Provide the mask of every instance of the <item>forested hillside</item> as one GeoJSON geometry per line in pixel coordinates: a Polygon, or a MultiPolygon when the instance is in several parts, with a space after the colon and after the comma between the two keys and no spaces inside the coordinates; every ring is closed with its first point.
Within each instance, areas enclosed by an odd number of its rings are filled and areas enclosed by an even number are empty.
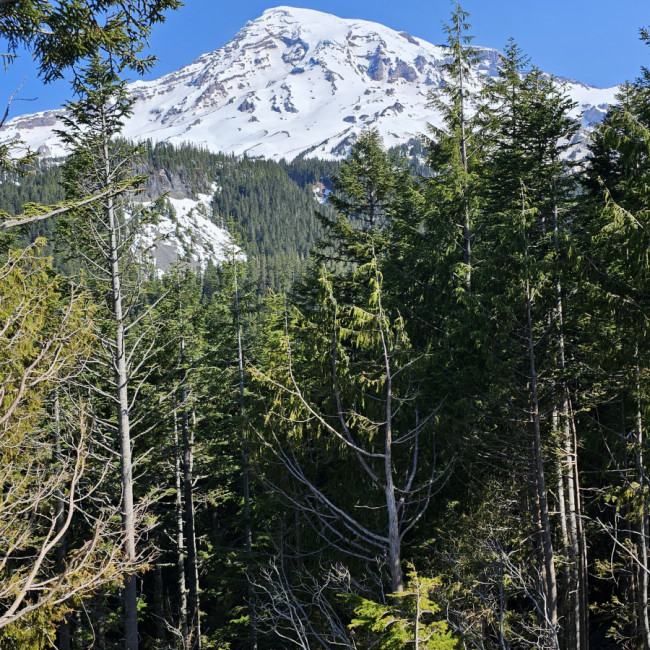
{"type": "Polygon", "coordinates": [[[53,165],[1,149],[0,234],[0,646],[4,648],[244,649],[319,648],[477,650],[650,648],[650,493],[647,424],[650,417],[650,70],[626,85],[592,137],[589,157],[576,163],[569,154],[577,125],[561,83],[537,70],[512,40],[506,47],[497,76],[482,87],[466,84],[473,57],[465,13],[456,5],[447,29],[446,82],[430,95],[445,125],[390,153],[376,131],[363,133],[340,166],[314,160],[274,163],[163,145],[135,146],[119,136],[132,104],[117,63],[137,65],[124,41],[100,30],[73,58],[84,58],[100,36],[115,57],[90,56],[78,70],[62,132],[70,156],[53,165]],[[183,260],[164,275],[153,273],[139,242],[142,232],[169,208],[160,193],[189,199],[214,189],[212,220],[240,236],[246,259],[233,242],[224,261],[195,271],[183,260]],[[313,186],[328,195],[320,206],[313,186]]]}
{"type": "MultiPolygon", "coordinates": [[[[292,278],[298,277],[304,268],[308,252],[318,238],[321,231],[315,212],[331,213],[331,208],[323,202],[339,163],[314,160],[296,160],[290,163],[259,160],[214,154],[189,145],[178,147],[161,143],[144,143],[137,157],[136,171],[146,176],[141,189],[134,197],[137,202],[152,201],[163,196],[195,199],[198,194],[214,193],[212,201],[212,220],[218,225],[231,230],[238,238],[251,263],[247,269],[248,279],[257,286],[260,293],[288,288],[292,278]]],[[[64,199],[61,160],[38,162],[31,168],[7,174],[0,183],[0,204],[11,217],[19,214],[26,203],[52,204],[64,199]]],[[[56,219],[39,221],[23,229],[16,241],[26,246],[38,237],[45,237],[48,242],[43,250],[52,254],[56,248],[56,219]]],[[[64,269],[62,255],[55,255],[55,268],[64,269]]]]}

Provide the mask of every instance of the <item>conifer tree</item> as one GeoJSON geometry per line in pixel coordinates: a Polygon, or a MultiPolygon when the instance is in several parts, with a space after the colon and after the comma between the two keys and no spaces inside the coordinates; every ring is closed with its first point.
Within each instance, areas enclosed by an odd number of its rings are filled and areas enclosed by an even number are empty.
{"type": "MultiPolygon", "coordinates": [[[[551,511],[552,507],[548,468],[555,458],[553,426],[545,414],[553,407],[546,406],[547,400],[558,400],[558,410],[567,429],[571,424],[567,392],[563,325],[561,260],[566,228],[559,220],[570,206],[571,181],[562,156],[577,127],[567,115],[572,105],[554,83],[535,69],[526,71],[527,60],[511,40],[506,50],[499,76],[485,89],[492,109],[485,126],[490,149],[486,165],[485,212],[480,290],[485,309],[494,316],[493,340],[499,344],[492,352],[506,374],[501,379],[521,400],[522,429],[513,432],[517,442],[527,438],[531,444],[530,473],[534,497],[534,537],[539,560],[539,591],[547,644],[554,648],[560,644],[558,602],[558,568],[551,511]],[[559,379],[559,388],[548,382],[554,372],[559,379]],[[518,375],[525,379],[517,389],[513,380],[518,375]]],[[[573,620],[581,640],[575,642],[577,647],[585,647],[586,601],[577,593],[585,588],[586,570],[583,551],[577,548],[581,535],[576,523],[572,560],[577,572],[571,580],[576,598],[580,598],[573,620]]],[[[573,523],[579,519],[577,469],[572,446],[565,457],[571,459],[569,482],[573,523]]]]}
{"type": "MultiPolygon", "coordinates": [[[[135,318],[139,296],[138,261],[135,246],[138,229],[150,211],[131,208],[131,214],[126,214],[123,196],[142,182],[143,178],[133,174],[132,167],[136,151],[133,146],[116,139],[131,110],[132,101],[112,65],[95,57],[83,74],[75,79],[74,86],[78,99],[67,106],[71,116],[65,118],[66,129],[58,133],[71,150],[64,172],[68,198],[101,194],[105,196],[76,211],[65,224],[69,239],[85,270],[84,280],[95,295],[101,307],[98,317],[102,331],[99,374],[109,387],[105,389],[95,385],[115,409],[114,419],[121,466],[120,482],[123,498],[123,522],[127,557],[133,561],[138,557],[136,524],[137,508],[134,497],[132,429],[140,384],[137,375],[153,357],[153,339],[143,334],[142,329],[155,330],[157,326],[151,319],[152,311],[146,309],[135,318]]],[[[125,647],[129,650],[138,648],[136,576],[126,579],[124,590],[124,613],[125,647]]]]}
{"type": "Polygon", "coordinates": [[[473,225],[477,210],[475,169],[480,155],[479,141],[477,137],[478,80],[472,72],[479,59],[479,52],[470,46],[473,37],[468,34],[470,26],[467,22],[469,14],[463,10],[458,2],[454,2],[450,22],[443,26],[448,39],[446,47],[450,60],[442,65],[443,82],[439,88],[431,93],[430,103],[442,116],[443,128],[428,126],[432,139],[428,151],[429,165],[434,171],[429,186],[432,215],[428,219],[438,222],[432,225],[438,236],[451,237],[457,242],[462,254],[460,263],[456,261],[455,270],[467,289],[471,292],[473,225]]]}
{"type": "MultiPolygon", "coordinates": [[[[319,262],[300,287],[294,304],[277,310],[265,350],[265,365],[254,373],[269,396],[262,444],[285,471],[277,478],[265,477],[287,505],[297,508],[301,519],[308,523],[315,533],[351,562],[372,565],[371,558],[378,553],[385,558],[389,589],[396,594],[404,589],[403,568],[405,542],[425,513],[444,468],[434,460],[435,435],[431,426],[437,407],[420,403],[422,356],[410,345],[401,316],[384,279],[383,264],[393,243],[392,219],[415,205],[412,180],[407,172],[382,151],[377,134],[370,133],[358,140],[335,182],[335,205],[340,212],[336,220],[326,220],[327,234],[317,252],[319,262]],[[343,491],[341,480],[352,481],[343,491]]],[[[334,617],[321,607],[319,616],[332,622],[334,617]]]]}
{"type": "MultiPolygon", "coordinates": [[[[649,269],[648,263],[650,200],[648,189],[648,161],[650,157],[650,76],[644,68],[639,79],[623,86],[618,96],[618,104],[610,109],[605,119],[596,131],[592,146],[592,156],[586,182],[589,199],[584,243],[587,266],[585,276],[591,315],[589,326],[601,340],[601,345],[589,349],[586,364],[601,371],[595,380],[600,388],[602,404],[596,406],[600,423],[609,423],[609,428],[599,427],[605,445],[612,448],[612,475],[618,479],[605,490],[606,499],[617,505],[604,526],[615,546],[614,553],[620,554],[622,592],[613,596],[610,603],[616,619],[611,632],[622,641],[630,637],[639,639],[644,649],[650,647],[648,554],[650,544],[646,439],[648,404],[648,330],[647,325],[649,269]],[[625,545],[617,544],[613,532],[619,528],[627,531],[625,545]]],[[[642,38],[647,39],[647,32],[642,31],[642,38]]]]}

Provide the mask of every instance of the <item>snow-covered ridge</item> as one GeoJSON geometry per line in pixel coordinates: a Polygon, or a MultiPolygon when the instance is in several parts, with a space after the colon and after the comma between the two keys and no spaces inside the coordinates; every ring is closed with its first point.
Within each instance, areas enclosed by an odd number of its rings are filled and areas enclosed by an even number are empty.
{"type": "MultiPolygon", "coordinates": [[[[442,81],[441,68],[445,55],[444,49],[409,34],[367,21],[343,19],[322,12],[283,6],[265,11],[261,17],[246,24],[225,47],[201,56],[190,65],[153,81],[135,81],[130,87],[137,99],[134,114],[123,131],[126,137],[176,143],[191,142],[211,150],[290,160],[300,155],[328,158],[343,156],[363,128],[377,128],[389,147],[426,132],[427,123],[439,124],[439,116],[428,104],[428,92],[442,81]]],[[[18,138],[47,155],[60,155],[64,153],[52,133],[57,112],[49,111],[13,119],[0,132],[0,141],[18,138]]],[[[568,81],[567,92],[578,104],[576,116],[582,116],[584,128],[600,120],[614,99],[617,88],[599,89],[568,81]]],[[[496,75],[499,52],[483,48],[481,61],[476,70],[477,75],[496,75]]]]}
{"type": "Polygon", "coordinates": [[[243,257],[243,253],[233,243],[228,231],[212,222],[210,218],[212,211],[211,203],[216,186],[213,185],[211,194],[198,194],[197,199],[186,198],[182,199],[172,198],[165,199],[168,210],[163,212],[156,224],[147,225],[137,242],[137,246],[156,269],[159,274],[166,272],[177,262],[185,260],[194,269],[205,270],[209,260],[216,264],[223,261],[232,260],[233,256],[243,257]]]}

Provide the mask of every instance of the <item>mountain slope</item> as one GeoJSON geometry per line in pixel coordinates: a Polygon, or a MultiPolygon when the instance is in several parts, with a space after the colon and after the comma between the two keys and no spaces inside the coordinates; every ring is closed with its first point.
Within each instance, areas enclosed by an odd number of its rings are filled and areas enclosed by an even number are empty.
{"type": "MultiPolygon", "coordinates": [[[[442,82],[441,66],[446,55],[443,48],[372,22],[339,18],[313,10],[279,7],[265,11],[261,17],[245,25],[227,46],[203,55],[188,66],[153,81],[137,81],[130,86],[137,99],[134,115],[125,128],[125,137],[175,143],[191,142],[211,150],[290,160],[299,156],[334,158],[344,155],[362,128],[377,128],[389,147],[426,132],[427,123],[439,124],[439,116],[427,104],[428,92],[442,82]]],[[[46,155],[61,155],[63,151],[52,134],[57,114],[56,110],[13,119],[0,132],[0,141],[18,137],[46,155]]],[[[579,105],[575,115],[582,114],[584,127],[602,118],[608,104],[613,102],[616,88],[599,89],[567,81],[567,91],[579,105]]],[[[499,51],[484,48],[476,75],[496,75],[499,51]]]]}

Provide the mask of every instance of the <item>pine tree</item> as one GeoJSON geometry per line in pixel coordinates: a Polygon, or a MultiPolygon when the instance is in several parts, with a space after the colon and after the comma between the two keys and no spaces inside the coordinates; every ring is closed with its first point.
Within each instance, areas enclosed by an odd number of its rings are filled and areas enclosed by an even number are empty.
{"type": "Polygon", "coordinates": [[[469,14],[463,10],[458,2],[453,2],[454,9],[449,23],[444,25],[447,41],[446,49],[450,60],[443,65],[443,82],[439,88],[431,93],[430,103],[442,116],[443,128],[437,128],[430,125],[429,129],[432,139],[428,151],[429,165],[434,172],[428,186],[433,213],[428,219],[441,222],[431,226],[445,238],[450,236],[457,241],[462,253],[462,261],[455,264],[457,274],[463,281],[467,291],[471,293],[473,225],[477,210],[475,169],[480,156],[480,140],[477,136],[477,102],[479,95],[476,87],[479,82],[472,72],[479,60],[479,52],[469,45],[473,39],[468,33],[470,26],[467,22],[469,14]]]}

